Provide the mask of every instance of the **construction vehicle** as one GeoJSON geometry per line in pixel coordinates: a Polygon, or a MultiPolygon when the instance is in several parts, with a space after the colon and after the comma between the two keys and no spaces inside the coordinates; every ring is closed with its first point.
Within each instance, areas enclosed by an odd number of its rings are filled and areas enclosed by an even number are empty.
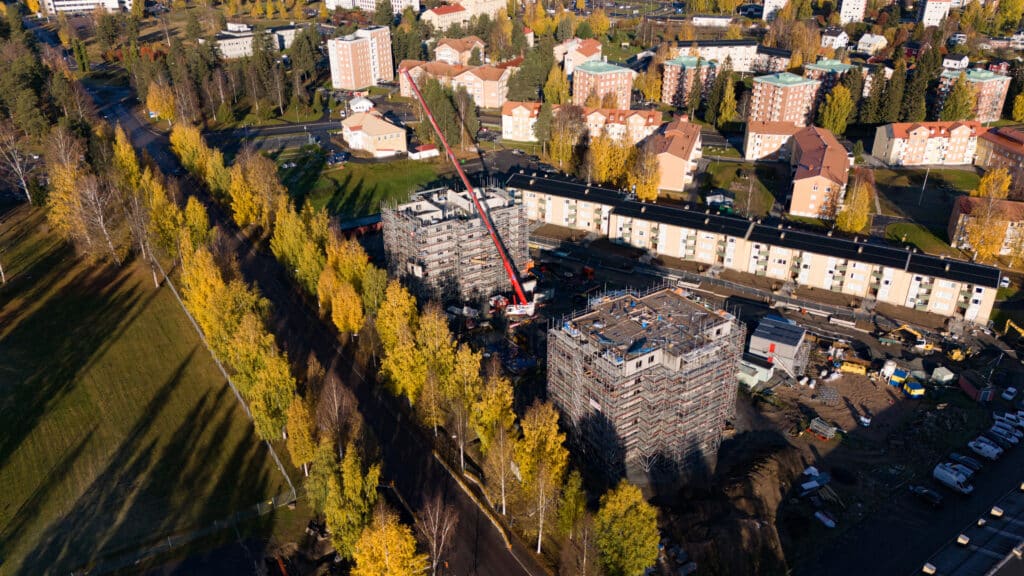
{"type": "Polygon", "coordinates": [[[480,203],[474,187],[463,169],[461,164],[454,154],[415,81],[407,68],[400,71],[405,77],[439,139],[447,157],[455,168],[483,224],[490,235],[500,257],[504,268],[514,292],[514,302],[505,308],[506,315],[515,316],[532,316],[534,311],[534,303],[528,300],[513,263],[504,245],[498,235],[489,216],[480,203]]]}
{"type": "Polygon", "coordinates": [[[845,373],[862,375],[866,375],[870,367],[871,363],[868,361],[855,358],[848,358],[841,361],[838,367],[839,371],[845,373]]]}
{"type": "Polygon", "coordinates": [[[1024,338],[1024,329],[1016,323],[1011,319],[1007,319],[1002,334],[1003,336],[1007,336],[1012,328],[1016,332],[1020,338],[1024,338]]]}
{"type": "Polygon", "coordinates": [[[928,342],[923,336],[921,332],[913,328],[906,324],[903,324],[890,332],[888,335],[889,338],[898,338],[899,332],[904,332],[914,337],[914,349],[920,350],[926,352],[933,352],[937,347],[932,343],[928,342]]]}
{"type": "Polygon", "coordinates": [[[968,347],[966,348],[956,345],[950,345],[946,353],[948,359],[953,362],[962,362],[975,355],[973,348],[968,347]]]}

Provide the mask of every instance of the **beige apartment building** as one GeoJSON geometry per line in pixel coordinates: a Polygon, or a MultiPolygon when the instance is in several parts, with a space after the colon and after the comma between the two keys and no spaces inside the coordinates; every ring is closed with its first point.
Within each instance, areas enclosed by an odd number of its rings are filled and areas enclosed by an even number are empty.
{"type": "Polygon", "coordinates": [[[1008,200],[996,200],[992,210],[985,203],[990,200],[984,198],[965,196],[961,196],[956,199],[947,229],[951,246],[970,251],[966,230],[978,211],[983,212],[982,221],[1000,229],[1000,239],[999,255],[1006,256],[1015,251],[1020,251],[1024,245],[1024,202],[1008,200]]]}
{"type": "Polygon", "coordinates": [[[404,60],[398,65],[400,96],[410,98],[415,96],[403,71],[407,69],[419,88],[427,78],[433,78],[438,80],[442,85],[451,86],[454,78],[466,71],[467,67],[459,65],[454,65],[438,61],[426,62],[414,60],[404,60]]]}
{"type": "Polygon", "coordinates": [[[566,75],[571,77],[576,67],[585,62],[602,60],[602,44],[596,39],[587,39],[571,38],[553,47],[553,54],[555,61],[561,64],[566,75]]]}
{"type": "Polygon", "coordinates": [[[534,132],[534,128],[542,103],[535,102],[506,102],[502,107],[502,139],[521,142],[536,142],[537,138],[534,132]]]}
{"type": "Polygon", "coordinates": [[[591,138],[606,134],[614,140],[619,141],[625,140],[635,145],[653,134],[662,124],[662,116],[659,110],[624,110],[616,109],[584,108],[584,118],[591,138]]]}
{"type": "Polygon", "coordinates": [[[989,129],[978,138],[976,159],[975,164],[986,169],[1005,168],[1016,177],[1024,166],[1024,132],[1017,127],[1001,127],[989,129]]]}
{"type": "Polygon", "coordinates": [[[679,56],[670,60],[665,61],[663,65],[662,92],[662,102],[675,106],[686,106],[695,79],[701,83],[701,94],[703,98],[714,81],[716,69],[715,63],[693,56],[679,56]]]}
{"type": "Polygon", "coordinates": [[[956,122],[939,122],[895,123],[877,127],[872,152],[873,156],[892,166],[937,165],[966,165],[973,164],[977,151],[978,137],[987,131],[978,121],[960,121],[956,122]]]}
{"type": "Polygon", "coordinates": [[[388,122],[376,111],[361,113],[354,113],[342,121],[342,136],[347,145],[353,150],[369,152],[373,157],[386,157],[407,152],[406,134],[405,129],[388,122]]]}
{"type": "Polygon", "coordinates": [[[468,22],[472,14],[459,3],[448,5],[442,5],[425,11],[420,17],[421,22],[432,24],[434,31],[446,31],[452,26],[457,24],[461,25],[468,22]]]}
{"type": "Polygon", "coordinates": [[[353,34],[328,40],[327,49],[331,71],[332,87],[337,90],[356,90],[376,85],[381,82],[393,82],[394,76],[390,29],[385,26],[373,26],[365,29],[356,30],[353,34]]]}
{"type": "Polygon", "coordinates": [[[573,104],[582,107],[593,90],[602,100],[606,94],[612,94],[615,99],[615,108],[622,109],[630,109],[632,85],[636,74],[633,70],[600,61],[588,61],[578,66],[575,70],[573,76],[573,104]]]}
{"type": "Polygon", "coordinates": [[[433,59],[453,65],[469,65],[473,50],[477,49],[482,63],[485,56],[485,44],[481,39],[476,36],[471,35],[465,37],[456,39],[448,38],[442,38],[438,41],[434,51],[435,55],[433,59]]]}
{"type": "Polygon", "coordinates": [[[847,240],[832,236],[764,225],[744,219],[674,206],[628,201],[620,191],[595,187],[563,177],[521,170],[510,178],[506,187],[521,197],[528,220],[595,232],[615,242],[640,248],[652,253],[778,280],[847,295],[852,299],[866,299],[983,324],[989,320],[1000,278],[999,269],[895,247],[847,240]]]}
{"type": "Polygon", "coordinates": [[[796,124],[789,122],[749,121],[746,125],[746,129],[744,137],[744,159],[749,160],[789,160],[792,148],[792,136],[801,129],[796,124]]]}
{"type": "Polygon", "coordinates": [[[508,80],[511,75],[511,69],[486,65],[469,68],[452,79],[453,88],[463,86],[472,97],[477,106],[481,108],[494,109],[501,108],[507,100],[508,86],[508,80]]]}
{"type": "Polygon", "coordinates": [[[679,119],[668,124],[663,132],[650,137],[649,145],[657,156],[659,171],[659,190],[682,191],[693,181],[699,159],[702,155],[700,127],[685,120],[679,119]]]}
{"type": "Polygon", "coordinates": [[[815,103],[820,81],[801,77],[788,72],[783,72],[754,78],[748,121],[792,122],[798,126],[807,126],[812,122],[815,109],[815,103]]]}
{"type": "Polygon", "coordinates": [[[811,125],[796,132],[793,137],[791,164],[794,168],[792,192],[788,212],[793,215],[830,220],[834,218],[842,204],[848,178],[848,173],[851,162],[845,149],[831,132],[811,125]]]}
{"type": "Polygon", "coordinates": [[[974,120],[984,123],[996,121],[1000,119],[1011,80],[1009,76],[1005,76],[983,69],[973,68],[965,71],[953,70],[946,70],[941,73],[938,91],[942,104],[961,74],[965,74],[966,79],[973,91],[975,96],[974,120]]]}

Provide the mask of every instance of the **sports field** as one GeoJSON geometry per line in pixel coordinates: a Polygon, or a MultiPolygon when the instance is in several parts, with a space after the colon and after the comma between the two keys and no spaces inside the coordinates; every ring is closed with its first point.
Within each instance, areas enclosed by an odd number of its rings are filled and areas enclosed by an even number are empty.
{"type": "Polygon", "coordinates": [[[0,259],[9,282],[0,288],[0,492],[0,574],[61,574],[127,554],[172,535],[201,529],[287,489],[285,478],[274,465],[265,444],[256,440],[250,423],[168,288],[155,289],[149,272],[138,265],[121,268],[85,264],[47,230],[43,211],[22,206],[15,210],[0,207],[0,259]]]}

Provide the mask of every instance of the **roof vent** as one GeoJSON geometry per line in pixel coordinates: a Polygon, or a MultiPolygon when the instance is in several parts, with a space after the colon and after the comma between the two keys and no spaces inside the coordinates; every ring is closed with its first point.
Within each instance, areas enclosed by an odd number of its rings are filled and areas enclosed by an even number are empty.
{"type": "Polygon", "coordinates": [[[685,204],[684,207],[685,210],[690,210],[690,206],[689,204],[685,204]]]}
{"type": "Polygon", "coordinates": [[[710,208],[708,208],[705,210],[705,214],[710,214],[710,208]]]}
{"type": "Polygon", "coordinates": [[[531,178],[530,183],[531,186],[535,184],[535,180],[531,178]]]}
{"type": "Polygon", "coordinates": [[[522,169],[520,169],[519,172],[519,174],[524,174],[524,170],[522,169]]]}
{"type": "Polygon", "coordinates": [[[584,194],[587,195],[589,194],[589,188],[587,188],[584,190],[584,194]]]}
{"type": "Polygon", "coordinates": [[[781,223],[780,222],[777,226],[777,228],[781,230],[782,228],[783,230],[783,224],[781,223]]]}
{"type": "Polygon", "coordinates": [[[863,253],[863,246],[859,246],[857,251],[859,255],[863,253]]]}
{"type": "Polygon", "coordinates": [[[944,268],[945,272],[949,272],[950,270],[950,264],[948,263],[946,263],[944,268]]]}
{"type": "Polygon", "coordinates": [[[833,231],[832,230],[828,230],[826,235],[829,237],[832,237],[833,233],[833,231]]]}
{"type": "Polygon", "coordinates": [[[785,239],[786,232],[782,232],[780,235],[780,239],[785,239]]]}
{"type": "Polygon", "coordinates": [[[645,205],[640,208],[641,213],[645,213],[646,209],[646,205],[645,205]]]}
{"type": "Polygon", "coordinates": [[[708,225],[710,221],[710,218],[705,218],[704,223],[706,225],[708,225]]]}

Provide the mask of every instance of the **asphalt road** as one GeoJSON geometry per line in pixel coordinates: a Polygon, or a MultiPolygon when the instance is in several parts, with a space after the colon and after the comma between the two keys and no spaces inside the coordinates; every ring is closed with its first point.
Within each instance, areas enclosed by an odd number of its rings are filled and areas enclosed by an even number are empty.
{"type": "MultiPolygon", "coordinates": [[[[286,272],[270,254],[257,250],[237,232],[227,213],[211,201],[201,186],[193,182],[182,187],[206,203],[213,223],[225,230],[228,244],[237,254],[242,273],[246,280],[257,285],[264,297],[273,303],[273,313],[269,322],[278,342],[291,358],[305,360],[311,353],[336,377],[355,392],[366,424],[381,445],[384,481],[391,482],[409,505],[416,509],[428,498],[438,493],[458,511],[459,521],[448,560],[451,575],[541,576],[546,573],[524,545],[513,539],[514,552],[507,548],[499,532],[440,464],[432,456],[431,443],[417,427],[404,424],[397,408],[397,401],[385,394],[371,381],[364,381],[348,350],[339,351],[336,333],[313,314],[301,295],[286,278],[286,272]]],[[[166,174],[181,174],[181,166],[171,151],[166,136],[151,129],[120,101],[133,93],[130,89],[87,86],[96,104],[109,121],[121,123],[136,149],[146,151],[166,174]]]]}

